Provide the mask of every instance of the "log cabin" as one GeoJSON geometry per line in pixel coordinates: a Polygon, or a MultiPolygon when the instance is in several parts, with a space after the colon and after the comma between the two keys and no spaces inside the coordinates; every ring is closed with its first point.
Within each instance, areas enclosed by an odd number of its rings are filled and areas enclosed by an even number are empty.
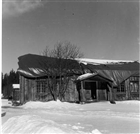
{"type": "Polygon", "coordinates": [[[134,99],[139,100],[139,86],[140,88],[139,82],[140,78],[139,73],[139,63],[135,61],[108,61],[110,60],[104,61],[94,60],[76,59],[72,60],[72,59],[60,59],[32,54],[26,54],[18,58],[19,62],[18,61],[19,68],[17,70],[20,76],[20,103],[23,104],[29,101],[42,101],[44,102],[52,100],[60,99],[61,101],[74,102],[83,102],[102,101],[115,100],[113,101],[134,99]],[[59,86],[64,84],[61,84],[67,82],[65,90],[59,90],[63,87],[59,86]],[[58,95],[61,91],[63,96],[58,95]],[[51,79],[51,84],[50,82],[51,79]]]}

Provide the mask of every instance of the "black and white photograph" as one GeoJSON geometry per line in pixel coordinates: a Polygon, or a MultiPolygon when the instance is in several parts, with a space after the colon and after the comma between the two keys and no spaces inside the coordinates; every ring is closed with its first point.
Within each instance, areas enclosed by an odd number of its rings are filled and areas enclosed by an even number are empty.
{"type": "Polygon", "coordinates": [[[1,65],[1,133],[4,134],[140,134],[140,99],[139,95],[140,91],[140,31],[139,29],[140,25],[140,0],[2,0],[1,5],[1,65]]]}

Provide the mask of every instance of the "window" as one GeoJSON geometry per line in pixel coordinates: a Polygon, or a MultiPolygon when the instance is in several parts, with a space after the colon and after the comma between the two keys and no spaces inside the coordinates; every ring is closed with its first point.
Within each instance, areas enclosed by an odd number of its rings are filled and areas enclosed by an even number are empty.
{"type": "Polygon", "coordinates": [[[125,82],[121,83],[120,88],[117,88],[117,92],[125,92],[125,83],[123,83],[125,82]]]}
{"type": "Polygon", "coordinates": [[[123,82],[121,85],[121,86],[120,90],[121,88],[121,92],[125,92],[125,84],[123,82]]]}
{"type": "Polygon", "coordinates": [[[46,83],[47,85],[46,80],[38,80],[36,81],[37,83],[37,93],[45,93],[46,91],[46,83]]]}
{"type": "Polygon", "coordinates": [[[137,82],[130,82],[130,88],[131,92],[138,92],[139,90],[139,83],[137,82]]]}
{"type": "Polygon", "coordinates": [[[139,76],[132,76],[134,77],[130,77],[130,81],[132,82],[136,82],[137,81],[138,83],[139,79],[139,76]]]}
{"type": "Polygon", "coordinates": [[[139,92],[139,81],[140,77],[138,76],[132,76],[134,77],[130,77],[130,88],[131,92],[139,92]]]}

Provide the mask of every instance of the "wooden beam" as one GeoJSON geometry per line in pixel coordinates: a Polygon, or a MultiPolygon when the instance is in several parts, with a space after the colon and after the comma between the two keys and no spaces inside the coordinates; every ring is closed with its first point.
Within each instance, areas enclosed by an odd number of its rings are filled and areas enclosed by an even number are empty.
{"type": "Polygon", "coordinates": [[[37,85],[36,80],[32,80],[33,84],[32,91],[32,100],[35,101],[36,99],[36,95],[37,85]]]}
{"type": "Polygon", "coordinates": [[[20,75],[20,103],[23,104],[24,104],[24,83],[25,85],[24,81],[24,77],[20,75]]]}
{"type": "Polygon", "coordinates": [[[109,96],[108,94],[109,99],[108,97],[109,101],[111,101],[113,100],[112,87],[111,85],[111,87],[108,85],[107,84],[109,91],[109,96]]]}
{"type": "Polygon", "coordinates": [[[29,79],[25,78],[25,89],[24,96],[25,94],[25,99],[24,99],[26,103],[28,100],[28,95],[29,97],[28,92],[28,80],[29,79]]]}
{"type": "Polygon", "coordinates": [[[81,81],[81,87],[80,92],[81,102],[85,102],[85,94],[83,86],[83,81],[81,81]]]}
{"type": "Polygon", "coordinates": [[[22,101],[22,97],[21,99],[22,94],[21,96],[22,90],[22,81],[21,83],[22,79],[21,81],[22,77],[23,76],[19,75],[19,79],[20,89],[19,97],[20,95],[19,100],[20,98],[20,104],[22,101]]]}

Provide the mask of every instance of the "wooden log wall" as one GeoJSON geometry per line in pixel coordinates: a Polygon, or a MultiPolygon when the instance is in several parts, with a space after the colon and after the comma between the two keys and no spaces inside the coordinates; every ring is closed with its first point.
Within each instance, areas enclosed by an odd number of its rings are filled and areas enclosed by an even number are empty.
{"type": "Polygon", "coordinates": [[[29,102],[28,98],[29,94],[28,96],[28,89],[29,91],[28,86],[28,79],[24,78],[25,80],[24,82],[25,86],[24,88],[25,90],[24,94],[25,98],[24,102],[25,100],[25,104],[28,100],[29,102]]]}
{"type": "Polygon", "coordinates": [[[36,96],[37,88],[36,84],[37,85],[35,80],[32,80],[31,84],[32,82],[31,92],[32,96],[32,100],[35,101],[36,101],[36,96]]]}
{"type": "Polygon", "coordinates": [[[29,79],[28,82],[28,88],[29,88],[28,93],[29,95],[28,94],[29,100],[33,101],[32,92],[32,80],[29,79]]]}
{"type": "MultiPolygon", "coordinates": [[[[117,92],[116,90],[116,100],[122,101],[120,100],[139,100],[139,93],[140,91],[137,92],[133,92],[132,89],[131,85],[130,82],[131,84],[130,78],[124,81],[125,91],[126,92],[117,92]]],[[[120,86],[117,88],[121,88],[121,84],[120,86]]],[[[140,86],[139,89],[140,90],[140,86]]]]}
{"type": "Polygon", "coordinates": [[[36,81],[33,79],[28,79],[20,75],[20,103],[23,104],[27,102],[28,101],[35,101],[36,99],[36,81]]]}
{"type": "Polygon", "coordinates": [[[71,80],[75,78],[75,76],[74,76],[72,77],[71,77],[70,81],[69,81],[67,89],[65,93],[64,100],[65,101],[74,102],[79,100],[78,93],[76,86],[76,82],[75,84],[74,81],[71,80]]]}
{"type": "Polygon", "coordinates": [[[19,83],[20,81],[20,103],[23,104],[24,104],[24,77],[20,75],[20,76],[19,79],[20,77],[19,83]]]}
{"type": "MultiPolygon", "coordinates": [[[[32,79],[24,78],[26,77],[20,75],[20,103],[23,104],[29,101],[46,101],[53,100],[52,95],[51,95],[49,90],[47,89],[48,87],[46,84],[46,92],[43,94],[47,94],[42,98],[44,99],[37,97],[40,95],[38,94],[37,93],[37,81],[36,79],[32,79]]],[[[62,101],[77,101],[79,99],[77,90],[76,85],[71,79],[68,85],[68,89],[65,94],[64,100],[62,101]]],[[[39,81],[42,81],[40,78],[39,81]]],[[[47,82],[46,83],[47,85],[47,82]]]]}
{"type": "MultiPolygon", "coordinates": [[[[20,75],[20,103],[23,104],[27,102],[28,101],[34,101],[38,100],[37,89],[37,83],[35,79],[29,79],[24,77],[20,75]]],[[[108,100],[113,100],[111,99],[120,100],[137,99],[139,99],[139,92],[131,92],[130,81],[130,79],[127,79],[125,82],[125,90],[127,91],[123,92],[117,92],[117,89],[113,89],[112,91],[112,86],[109,93],[108,91],[108,100]]],[[[77,101],[79,98],[79,94],[78,94],[76,85],[71,79],[68,85],[68,89],[65,94],[64,101],[77,101]]],[[[48,100],[52,99],[52,97],[48,90],[47,93],[46,97],[45,95],[44,101],[48,101],[48,100]]],[[[97,94],[97,98],[98,100],[98,96],[97,94]]],[[[81,86],[82,88],[82,83],[81,86]]],[[[40,99],[39,101],[41,101],[40,99]]],[[[47,89],[47,86],[46,87],[47,89]]]]}
{"type": "Polygon", "coordinates": [[[96,100],[99,101],[104,100],[105,101],[106,100],[107,102],[107,93],[106,89],[97,89],[96,92],[96,100]]]}

